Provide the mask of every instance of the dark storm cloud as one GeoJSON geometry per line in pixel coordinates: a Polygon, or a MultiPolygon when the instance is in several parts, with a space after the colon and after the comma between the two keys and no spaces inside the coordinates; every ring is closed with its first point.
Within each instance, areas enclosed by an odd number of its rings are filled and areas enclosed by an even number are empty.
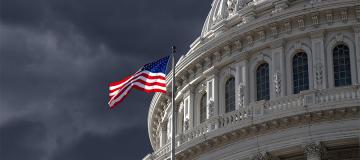
{"type": "Polygon", "coordinates": [[[137,154],[134,151],[143,153],[150,152],[149,148],[150,148],[149,144],[144,145],[144,141],[148,141],[148,137],[143,136],[143,133],[148,131],[144,128],[134,128],[128,130],[124,132],[116,132],[110,135],[102,136],[104,135],[98,135],[91,133],[86,133],[80,138],[70,147],[60,151],[54,155],[54,160],[80,160],[78,159],[95,160],[103,159],[110,160],[114,160],[125,159],[123,160],[132,159],[141,159],[145,155],[137,154]],[[129,155],[129,153],[134,153],[133,155],[129,155]],[[102,148],[105,146],[107,148],[102,148]]]}
{"type": "Polygon", "coordinates": [[[45,126],[41,122],[37,122],[20,120],[21,121],[14,121],[10,123],[4,125],[0,127],[0,134],[1,138],[0,147],[0,154],[2,159],[11,160],[17,160],[24,159],[31,160],[42,159],[46,153],[43,144],[45,140],[47,132],[45,126]]]}
{"type": "Polygon", "coordinates": [[[104,156],[108,159],[139,159],[151,151],[146,128],[147,113],[152,94],[146,94],[134,90],[130,95],[118,108],[110,113],[107,107],[107,84],[111,81],[118,80],[134,72],[143,64],[161,57],[167,54],[172,44],[177,44],[181,53],[187,52],[189,44],[200,34],[202,24],[210,7],[210,0],[194,2],[189,0],[177,1],[160,0],[156,1],[80,0],[0,0],[0,155],[0,159],[4,160],[13,159],[89,159],[104,156]]]}

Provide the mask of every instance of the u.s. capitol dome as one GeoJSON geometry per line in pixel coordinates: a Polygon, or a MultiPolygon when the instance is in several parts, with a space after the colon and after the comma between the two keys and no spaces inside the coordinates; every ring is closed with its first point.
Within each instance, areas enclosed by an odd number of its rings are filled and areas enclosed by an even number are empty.
{"type": "MultiPolygon", "coordinates": [[[[204,24],[200,37],[195,40],[187,53],[180,58],[176,65],[176,138],[176,159],[183,160],[193,159],[202,160],[349,160],[360,159],[359,137],[360,133],[360,0],[214,0],[210,11],[204,24]]],[[[163,160],[169,158],[171,146],[171,97],[165,94],[154,94],[148,114],[148,133],[154,152],[146,156],[143,160],[163,160]]],[[[168,76],[168,91],[171,91],[171,76],[168,76]]]]}

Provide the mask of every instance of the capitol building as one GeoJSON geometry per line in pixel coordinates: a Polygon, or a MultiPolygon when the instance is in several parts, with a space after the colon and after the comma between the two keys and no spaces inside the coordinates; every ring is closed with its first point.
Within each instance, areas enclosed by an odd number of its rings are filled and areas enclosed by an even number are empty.
{"type": "Polygon", "coordinates": [[[167,82],[168,94],[156,93],[151,102],[148,115],[148,134],[154,152],[147,155],[143,160],[169,160],[171,151],[171,120],[176,119],[175,134],[176,160],[346,160],[360,160],[360,0],[213,0],[210,11],[206,19],[200,36],[192,43],[188,52],[180,57],[176,65],[176,90],[175,97],[176,117],[171,117],[171,89],[172,73],[168,73],[167,82]]]}

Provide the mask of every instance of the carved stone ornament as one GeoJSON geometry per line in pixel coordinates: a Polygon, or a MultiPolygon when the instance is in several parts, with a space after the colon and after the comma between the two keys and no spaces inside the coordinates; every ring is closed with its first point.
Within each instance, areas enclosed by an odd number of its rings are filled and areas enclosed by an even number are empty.
{"type": "Polygon", "coordinates": [[[334,23],[333,22],[333,14],[331,13],[327,13],[326,16],[326,20],[328,24],[334,23]]]}
{"type": "Polygon", "coordinates": [[[231,16],[235,14],[235,10],[236,2],[235,0],[227,0],[227,8],[229,16],[231,16]]]}
{"type": "Polygon", "coordinates": [[[343,22],[346,22],[348,19],[348,12],[346,10],[342,10],[344,11],[341,11],[341,16],[340,17],[343,22]]]}
{"type": "Polygon", "coordinates": [[[229,77],[235,74],[235,69],[231,67],[227,68],[224,72],[225,77],[229,77]]]}
{"type": "Polygon", "coordinates": [[[179,112],[183,112],[184,106],[184,102],[182,100],[179,105],[179,112]]]}
{"type": "Polygon", "coordinates": [[[336,42],[343,42],[344,38],[343,34],[338,34],[335,36],[336,42]]]}
{"type": "Polygon", "coordinates": [[[294,45],[295,52],[296,51],[301,51],[301,47],[302,45],[300,41],[296,41],[294,45]]]}
{"type": "Polygon", "coordinates": [[[201,83],[199,86],[199,88],[198,93],[201,94],[207,93],[206,92],[206,84],[205,83],[201,83]]]}
{"type": "Polygon", "coordinates": [[[253,45],[253,37],[250,35],[249,35],[246,37],[247,43],[250,47],[251,46],[253,45]]]}
{"type": "Polygon", "coordinates": [[[277,27],[276,24],[273,24],[271,27],[271,34],[273,37],[277,37],[278,33],[277,27]]]}
{"type": "Polygon", "coordinates": [[[280,13],[284,11],[288,6],[287,2],[286,4],[287,1],[282,1],[279,3],[275,4],[275,9],[271,12],[274,14],[280,13]]]}
{"type": "Polygon", "coordinates": [[[313,15],[312,18],[312,25],[316,27],[319,25],[319,19],[318,15],[313,15]]]}
{"type": "Polygon", "coordinates": [[[188,130],[189,128],[189,119],[187,117],[184,121],[184,131],[188,130]]]}
{"type": "Polygon", "coordinates": [[[237,94],[238,93],[239,102],[239,106],[242,107],[245,105],[245,101],[244,103],[245,99],[245,85],[243,84],[239,84],[238,90],[237,94]]]}
{"type": "Polygon", "coordinates": [[[212,98],[210,98],[208,103],[208,107],[209,113],[208,111],[209,116],[207,117],[212,117],[214,114],[214,99],[212,98]]]}
{"type": "Polygon", "coordinates": [[[239,8],[243,8],[245,4],[245,0],[238,0],[238,6],[239,8]]]}
{"type": "Polygon", "coordinates": [[[240,40],[237,40],[233,43],[235,43],[235,47],[239,49],[242,48],[242,44],[240,40]]]}
{"type": "Polygon", "coordinates": [[[274,73],[273,78],[275,79],[273,79],[275,90],[275,92],[278,96],[281,92],[281,81],[280,72],[278,71],[274,73]]]}
{"type": "Polygon", "coordinates": [[[291,25],[289,20],[288,20],[284,22],[284,27],[286,32],[289,33],[291,32],[291,25]]]}
{"type": "Polygon", "coordinates": [[[317,157],[319,157],[321,154],[321,150],[320,145],[318,145],[314,143],[310,143],[306,145],[304,151],[306,154],[308,158],[317,157]]]}
{"type": "Polygon", "coordinates": [[[265,39],[265,32],[262,30],[258,32],[259,38],[260,40],[264,41],[265,39]]]}
{"type": "Polygon", "coordinates": [[[321,85],[323,80],[323,65],[321,63],[317,63],[315,67],[316,71],[316,80],[317,84],[321,85]]]}
{"type": "Polygon", "coordinates": [[[265,153],[258,152],[258,153],[254,155],[252,159],[255,160],[271,160],[272,158],[272,157],[269,153],[265,152],[265,153]]]}
{"type": "Polygon", "coordinates": [[[298,27],[300,30],[304,30],[305,27],[304,20],[303,18],[299,18],[298,21],[298,27]]]}

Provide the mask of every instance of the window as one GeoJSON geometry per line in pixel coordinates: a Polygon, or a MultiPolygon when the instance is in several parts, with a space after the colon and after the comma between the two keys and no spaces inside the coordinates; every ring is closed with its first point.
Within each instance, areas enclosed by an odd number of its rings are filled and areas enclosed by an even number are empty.
{"type": "Polygon", "coordinates": [[[263,63],[257,68],[256,73],[256,85],[257,101],[264,100],[269,100],[270,98],[269,81],[269,67],[268,63],[263,63]]]}
{"type": "Polygon", "coordinates": [[[296,94],[300,93],[300,91],[307,90],[309,89],[309,84],[308,63],[307,54],[304,52],[299,52],[301,53],[297,53],[293,58],[292,64],[293,66],[293,93],[296,94]]]}
{"type": "Polygon", "coordinates": [[[335,86],[342,86],[351,85],[351,74],[350,63],[349,48],[345,45],[342,44],[337,46],[333,49],[333,64],[334,76],[335,86]]]}
{"type": "Polygon", "coordinates": [[[235,78],[233,77],[228,79],[225,85],[225,112],[230,112],[235,110],[235,78]]]}
{"type": "Polygon", "coordinates": [[[207,113],[206,109],[207,107],[206,98],[206,94],[203,94],[201,98],[200,105],[200,123],[201,123],[205,122],[206,118],[206,111],[207,113]]]}

